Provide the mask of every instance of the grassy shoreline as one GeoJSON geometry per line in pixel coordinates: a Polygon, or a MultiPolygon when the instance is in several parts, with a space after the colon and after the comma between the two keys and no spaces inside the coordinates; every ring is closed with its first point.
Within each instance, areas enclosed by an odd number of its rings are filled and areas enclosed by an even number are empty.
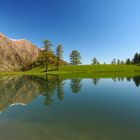
{"type": "Polygon", "coordinates": [[[79,66],[64,66],[59,69],[60,70],[56,70],[48,71],[46,74],[45,69],[46,68],[35,68],[31,70],[23,72],[0,72],[0,76],[4,76],[25,75],[47,75],[45,74],[52,75],[57,75],[65,77],[72,77],[70,78],[77,77],[85,78],[92,77],[127,77],[140,76],[140,66],[130,65],[83,65],[79,66]]]}

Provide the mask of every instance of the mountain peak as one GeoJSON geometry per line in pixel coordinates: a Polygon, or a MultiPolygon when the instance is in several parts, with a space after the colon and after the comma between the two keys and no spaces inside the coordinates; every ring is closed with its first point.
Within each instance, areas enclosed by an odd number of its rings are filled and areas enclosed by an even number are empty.
{"type": "Polygon", "coordinates": [[[12,41],[25,41],[27,39],[16,39],[8,38],[12,41]]]}

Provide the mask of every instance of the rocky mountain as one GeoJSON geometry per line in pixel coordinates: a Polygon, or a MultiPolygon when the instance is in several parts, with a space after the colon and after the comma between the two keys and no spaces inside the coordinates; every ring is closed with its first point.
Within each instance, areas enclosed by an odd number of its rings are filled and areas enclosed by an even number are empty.
{"type": "Polygon", "coordinates": [[[51,105],[52,101],[53,94],[54,96],[57,91],[57,96],[61,101],[64,97],[63,84],[63,78],[58,76],[48,76],[41,78],[43,77],[33,76],[0,76],[0,113],[10,106],[10,107],[16,105],[25,105],[31,102],[40,95],[44,96],[45,97],[43,102],[44,102],[45,105],[51,105]]]}
{"type": "Polygon", "coordinates": [[[29,64],[30,64],[36,60],[39,54],[39,50],[40,51],[33,43],[29,41],[24,39],[18,40],[11,39],[4,35],[5,34],[0,33],[0,71],[17,71],[21,70],[21,68],[29,64]]]}

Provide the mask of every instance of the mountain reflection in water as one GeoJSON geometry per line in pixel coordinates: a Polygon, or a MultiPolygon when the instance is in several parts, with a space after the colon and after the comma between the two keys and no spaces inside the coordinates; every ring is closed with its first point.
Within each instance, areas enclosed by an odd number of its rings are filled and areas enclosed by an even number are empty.
{"type": "MultiPolygon", "coordinates": [[[[44,104],[46,105],[50,105],[54,102],[53,101],[52,97],[56,94],[59,100],[63,100],[65,95],[64,91],[65,79],[57,75],[53,76],[50,76],[46,75],[46,76],[42,78],[37,76],[5,76],[1,76],[0,79],[0,111],[2,111],[6,109],[7,107],[17,105],[25,105],[31,102],[32,102],[32,100],[36,98],[40,95],[45,96],[44,104]]],[[[73,94],[79,93],[82,89],[83,84],[81,78],[71,78],[73,79],[69,79],[69,86],[73,94]]],[[[129,82],[132,81],[135,83],[136,87],[139,87],[140,85],[140,77],[134,77],[132,78],[128,77],[126,78],[113,78],[111,79],[115,82],[123,81],[125,80],[129,82]]],[[[100,82],[100,79],[98,78],[93,78],[92,81],[93,85],[97,86],[100,82]]]]}

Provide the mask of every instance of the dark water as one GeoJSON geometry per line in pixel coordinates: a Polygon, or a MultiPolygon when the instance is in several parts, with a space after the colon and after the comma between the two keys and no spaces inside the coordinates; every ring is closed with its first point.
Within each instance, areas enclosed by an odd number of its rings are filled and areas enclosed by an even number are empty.
{"type": "Polygon", "coordinates": [[[64,79],[57,76],[47,76],[44,78],[33,76],[24,76],[20,77],[0,77],[0,112],[1,110],[0,119],[0,140],[70,140],[140,140],[140,77],[129,78],[99,79],[64,79]]]}

